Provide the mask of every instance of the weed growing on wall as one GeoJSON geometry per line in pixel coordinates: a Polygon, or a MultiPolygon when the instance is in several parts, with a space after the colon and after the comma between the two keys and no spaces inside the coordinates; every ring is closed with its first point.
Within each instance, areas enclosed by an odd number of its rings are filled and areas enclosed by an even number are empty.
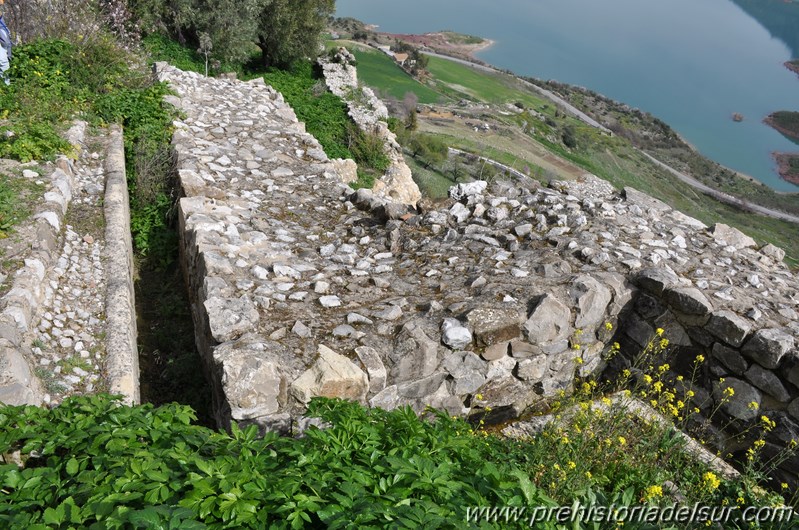
{"type": "Polygon", "coordinates": [[[167,220],[167,215],[174,202],[168,183],[172,168],[168,162],[172,116],[162,103],[163,96],[168,92],[165,84],[152,84],[148,72],[129,67],[142,62],[108,38],[98,38],[79,44],[58,40],[41,40],[15,47],[11,73],[13,81],[10,86],[0,88],[0,107],[4,109],[0,115],[0,157],[23,161],[52,159],[57,153],[70,153],[74,149],[58,134],[77,117],[93,124],[120,123],[124,126],[127,169],[131,199],[131,215],[136,249],[140,255],[157,254],[156,262],[162,265],[171,261],[176,240],[167,220]],[[146,194],[138,193],[141,187],[147,188],[146,194]]]}

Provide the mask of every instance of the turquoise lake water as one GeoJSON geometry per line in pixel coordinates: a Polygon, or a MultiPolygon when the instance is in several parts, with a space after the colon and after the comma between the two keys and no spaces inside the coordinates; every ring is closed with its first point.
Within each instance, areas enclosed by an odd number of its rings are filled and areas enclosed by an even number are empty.
{"type": "Polygon", "coordinates": [[[799,191],[797,187],[779,179],[771,153],[775,151],[799,152],[799,146],[761,122],[773,110],[799,110],[799,77],[782,65],[798,54],[792,29],[784,30],[787,15],[799,17],[799,2],[760,0],[756,19],[741,8],[748,0],[554,0],[374,0],[337,0],[337,16],[350,16],[378,26],[382,32],[421,33],[446,29],[493,39],[497,44],[478,55],[482,60],[519,74],[584,86],[661,118],[709,158],[756,178],[778,190],[799,191]],[[731,115],[736,112],[745,115],[742,123],[732,122],[731,115]]]}

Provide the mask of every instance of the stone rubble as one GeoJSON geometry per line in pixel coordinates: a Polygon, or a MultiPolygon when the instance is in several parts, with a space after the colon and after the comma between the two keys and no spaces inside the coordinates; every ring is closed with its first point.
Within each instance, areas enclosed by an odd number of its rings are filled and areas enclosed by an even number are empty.
{"type": "Polygon", "coordinates": [[[736,393],[721,407],[729,419],[750,422],[749,402],[759,403],[762,411],[781,415],[789,429],[799,423],[798,283],[775,247],[754,248],[746,236],[727,226],[707,226],[632,188],[617,191],[608,183],[591,176],[542,188],[532,182],[499,182],[454,188],[452,198],[426,211],[387,215],[395,207],[368,190],[349,190],[277,93],[258,80],[248,83],[206,78],[159,63],[158,78],[169,82],[178,95],[169,99],[186,113],[174,136],[184,197],[180,202],[181,237],[200,345],[216,396],[216,417],[222,426],[231,420],[256,422],[267,428],[287,429],[301,415],[308,397],[341,392],[384,408],[407,404],[419,410],[429,405],[459,414],[490,406],[492,420],[514,417],[536,402],[570,389],[575,378],[630,366],[629,356],[607,357],[612,343],[621,342],[623,352],[638,353],[662,329],[672,345],[668,358],[673,373],[690,373],[697,354],[707,357],[695,391],[718,404],[724,394],[723,377],[736,393]],[[259,386],[250,388],[237,367],[248,364],[254,348],[259,352],[259,386]]]}
{"type": "Polygon", "coordinates": [[[105,312],[106,280],[103,260],[104,244],[102,199],[104,195],[105,171],[100,151],[105,148],[101,146],[99,151],[83,149],[75,165],[73,198],[64,229],[64,242],[55,264],[44,281],[45,291],[40,322],[35,330],[33,353],[48,390],[44,402],[56,404],[67,395],[99,392],[105,389],[104,371],[105,349],[105,312]]]}

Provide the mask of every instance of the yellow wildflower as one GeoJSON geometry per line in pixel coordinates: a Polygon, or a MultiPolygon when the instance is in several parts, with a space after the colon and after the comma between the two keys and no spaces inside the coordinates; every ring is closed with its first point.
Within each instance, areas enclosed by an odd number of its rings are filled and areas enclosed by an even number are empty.
{"type": "Polygon", "coordinates": [[[709,471],[703,474],[703,485],[711,492],[716,490],[720,486],[721,482],[719,478],[713,472],[709,471]]]}
{"type": "Polygon", "coordinates": [[[605,328],[607,331],[611,331],[613,328],[613,327],[612,323],[608,322],[605,323],[605,328]]]}
{"type": "Polygon", "coordinates": [[[662,328],[657,328],[656,331],[657,336],[662,336],[664,332],[664,329],[662,328]]]}
{"type": "Polygon", "coordinates": [[[627,442],[625,438],[626,437],[620,436],[618,438],[619,445],[622,446],[626,445],[627,442]]]}
{"type": "Polygon", "coordinates": [[[658,485],[654,485],[646,488],[644,492],[643,499],[642,497],[643,502],[646,502],[662,497],[663,493],[662,487],[658,485]]]}
{"type": "Polygon", "coordinates": [[[770,431],[774,428],[776,427],[776,422],[772,420],[766,416],[764,415],[760,417],[763,424],[763,427],[766,432],[770,431]]]}

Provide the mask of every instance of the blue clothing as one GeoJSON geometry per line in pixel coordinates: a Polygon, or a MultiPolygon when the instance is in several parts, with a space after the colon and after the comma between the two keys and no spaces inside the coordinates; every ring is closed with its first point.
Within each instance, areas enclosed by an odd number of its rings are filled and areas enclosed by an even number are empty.
{"type": "Polygon", "coordinates": [[[11,33],[4,20],[2,15],[0,13],[0,44],[5,50],[9,59],[12,57],[12,50],[13,46],[12,42],[11,33]]]}
{"type": "Polygon", "coordinates": [[[10,83],[7,72],[12,54],[12,50],[13,46],[10,31],[4,21],[2,15],[0,15],[0,79],[7,85],[10,83]]]}

